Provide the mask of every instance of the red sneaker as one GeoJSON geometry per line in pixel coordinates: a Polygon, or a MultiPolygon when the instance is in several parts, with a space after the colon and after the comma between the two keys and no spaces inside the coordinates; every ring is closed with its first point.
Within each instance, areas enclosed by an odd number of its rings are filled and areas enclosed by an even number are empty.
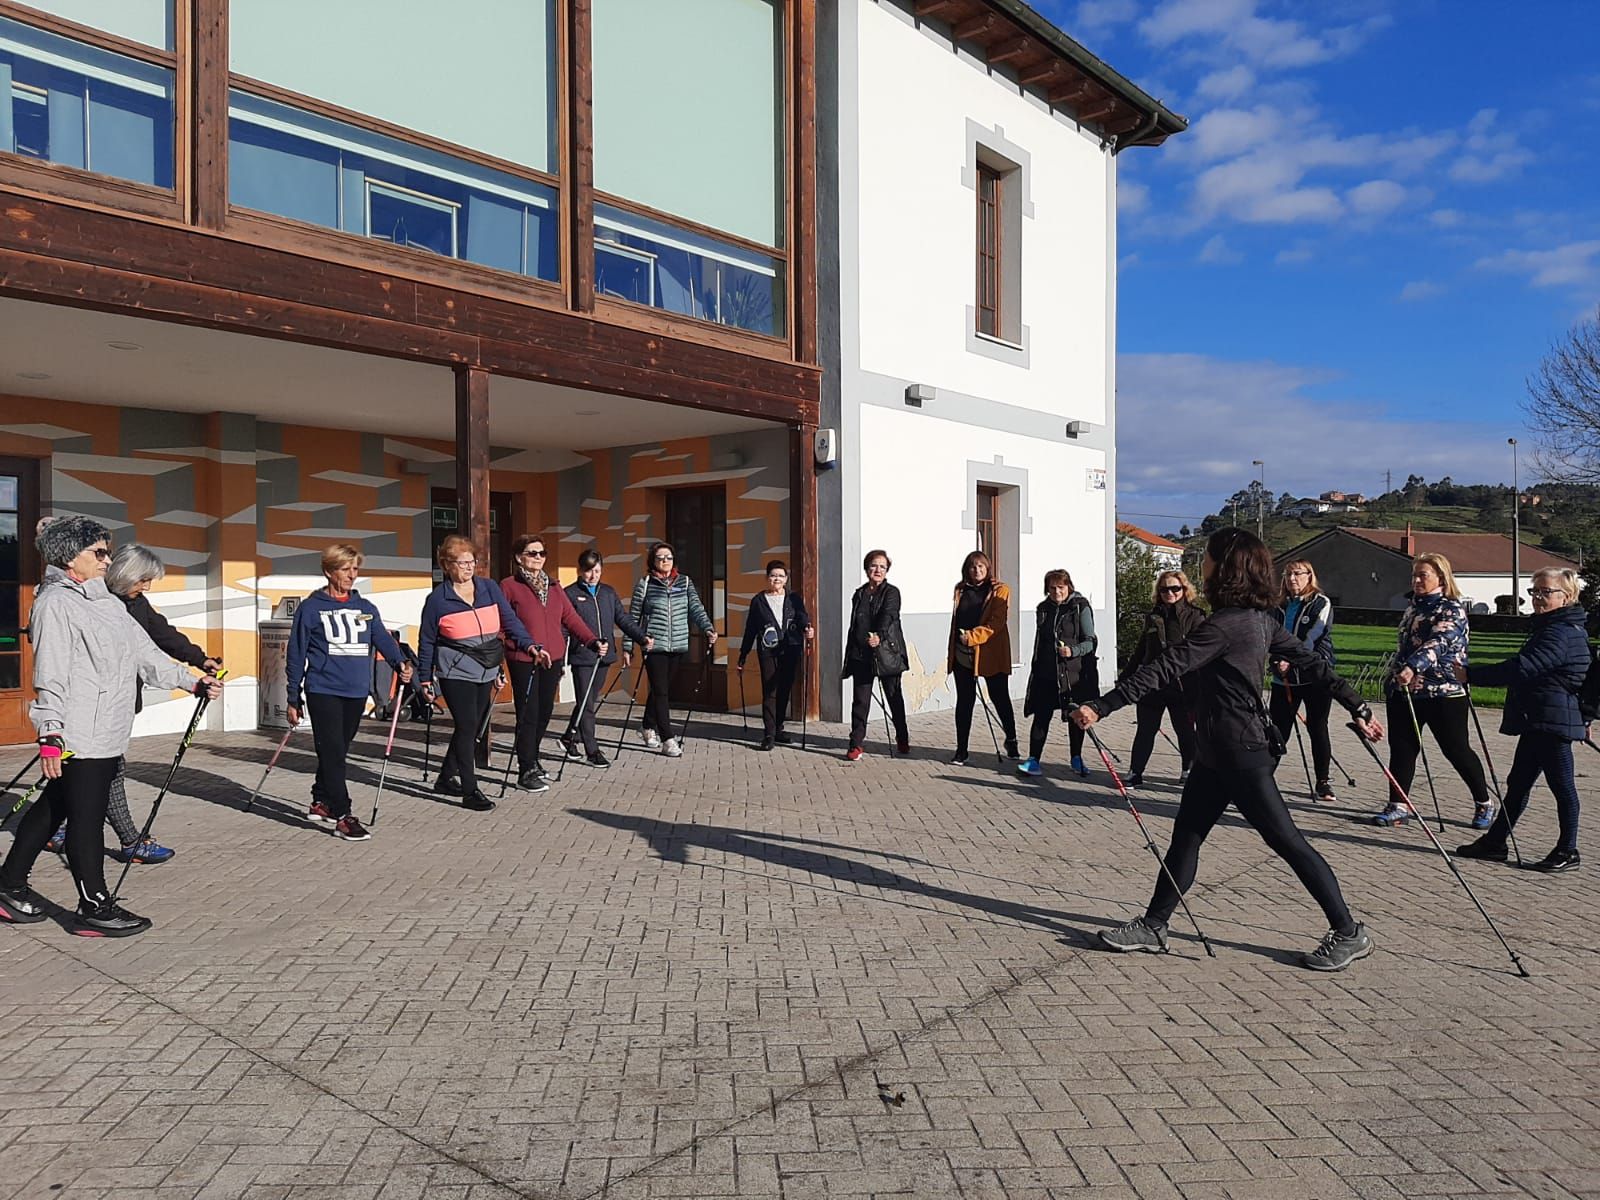
{"type": "Polygon", "coordinates": [[[314,824],[328,828],[336,826],[338,819],[322,801],[312,801],[308,813],[308,820],[314,824]]]}
{"type": "Polygon", "coordinates": [[[371,835],[352,813],[340,819],[337,823],[334,831],[336,836],[345,841],[361,841],[370,840],[371,835]]]}
{"type": "Polygon", "coordinates": [[[863,750],[859,747],[851,747],[847,752],[845,756],[846,760],[850,762],[855,762],[859,760],[863,757],[863,750]]]}

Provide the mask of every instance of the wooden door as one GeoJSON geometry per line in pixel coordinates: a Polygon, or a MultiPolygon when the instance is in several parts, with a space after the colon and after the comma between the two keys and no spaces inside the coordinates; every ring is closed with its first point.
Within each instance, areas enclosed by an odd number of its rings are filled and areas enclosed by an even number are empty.
{"type": "MultiPolygon", "coordinates": [[[[666,492],[666,540],[674,547],[676,570],[690,577],[720,636],[728,631],[726,590],[727,566],[726,490],[719,486],[675,489],[666,492]]],[[[689,651],[676,665],[670,685],[674,703],[722,712],[727,709],[727,683],[725,671],[714,669],[715,651],[708,651],[705,639],[691,624],[689,651]]]]}
{"type": "Polygon", "coordinates": [[[31,677],[32,651],[24,632],[30,619],[39,566],[34,547],[34,533],[38,515],[38,460],[0,457],[0,742],[10,744],[34,741],[36,732],[28,718],[28,707],[32,697],[31,677]]]}

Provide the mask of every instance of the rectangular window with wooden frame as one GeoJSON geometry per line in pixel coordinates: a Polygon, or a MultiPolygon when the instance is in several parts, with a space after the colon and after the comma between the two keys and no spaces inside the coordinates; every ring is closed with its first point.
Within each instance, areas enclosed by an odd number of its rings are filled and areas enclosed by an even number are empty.
{"type": "Polygon", "coordinates": [[[1002,213],[1004,181],[1001,172],[981,162],[977,169],[976,243],[976,300],[975,307],[977,331],[992,337],[1001,337],[1001,309],[1003,257],[1003,232],[1002,213]]]}
{"type": "Polygon", "coordinates": [[[999,549],[1000,509],[1000,488],[979,484],[976,497],[976,549],[988,556],[991,566],[991,578],[999,578],[1001,569],[999,549]]]}

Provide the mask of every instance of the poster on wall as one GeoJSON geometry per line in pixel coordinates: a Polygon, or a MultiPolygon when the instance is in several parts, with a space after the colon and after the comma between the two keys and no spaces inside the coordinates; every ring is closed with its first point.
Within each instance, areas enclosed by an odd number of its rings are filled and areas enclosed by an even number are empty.
{"type": "Polygon", "coordinates": [[[286,708],[288,643],[293,624],[292,620],[269,619],[258,624],[259,659],[257,696],[258,700],[258,728],[288,729],[288,720],[286,708]]]}
{"type": "Polygon", "coordinates": [[[1107,487],[1107,473],[1105,468],[1086,468],[1086,490],[1092,492],[1104,492],[1107,487]]]}

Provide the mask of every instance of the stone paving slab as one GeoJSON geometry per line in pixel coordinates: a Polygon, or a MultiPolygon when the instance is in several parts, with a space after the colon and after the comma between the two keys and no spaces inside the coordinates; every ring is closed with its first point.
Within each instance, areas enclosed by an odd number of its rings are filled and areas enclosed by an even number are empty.
{"type": "MultiPolygon", "coordinates": [[[[1245,824],[1226,818],[1207,845],[1191,903],[1219,952],[1213,960],[1178,926],[1172,955],[1122,957],[1093,950],[1092,935],[1143,907],[1155,866],[1104,775],[1023,780],[981,754],[965,770],[948,766],[949,716],[914,718],[915,757],[843,763],[840,727],[812,725],[809,751],[752,752],[735,720],[706,720],[676,763],[628,747],[610,772],[574,765],[547,796],[514,793],[491,815],[436,802],[419,783],[421,733],[403,730],[373,842],[348,845],[304,823],[310,739],[292,740],[254,813],[240,810],[273,746],[268,735],[201,735],[162,810],[157,833],[180,852],[170,865],[134,868],[124,898],[157,926],[126,942],[73,939],[56,923],[0,931],[0,1199],[113,1197],[293,1200],[973,1197],[1373,1198],[1436,1196],[1600,1197],[1600,865],[1555,878],[1476,862],[1462,867],[1535,977],[1522,980],[1418,828],[1382,831],[1357,821],[1379,803],[1378,773],[1346,732],[1334,749],[1359,778],[1334,805],[1297,804],[1303,827],[1333,864],[1379,952],[1342,975],[1318,976],[1293,964],[1321,933],[1319,910],[1245,824]]],[[[1176,762],[1162,744],[1138,801],[1159,842],[1170,831],[1176,762]]],[[[141,816],[170,764],[173,738],[136,743],[129,792],[141,816]]],[[[1554,842],[1553,802],[1541,788],[1524,823],[1523,853],[1539,858],[1554,842]]],[[[355,805],[368,815],[384,730],[362,731],[355,805]]],[[[1440,778],[1450,847],[1470,836],[1465,788],[1440,778]]],[[[53,901],[72,897],[65,867],[47,855],[33,881],[53,901]]],[[[1119,715],[1101,728],[1125,756],[1132,720],[1119,715]]],[[[1600,757],[1582,757],[1580,791],[1592,793],[1600,757]]],[[[1497,763],[1510,762],[1510,739],[1490,736],[1497,763]]]]}

